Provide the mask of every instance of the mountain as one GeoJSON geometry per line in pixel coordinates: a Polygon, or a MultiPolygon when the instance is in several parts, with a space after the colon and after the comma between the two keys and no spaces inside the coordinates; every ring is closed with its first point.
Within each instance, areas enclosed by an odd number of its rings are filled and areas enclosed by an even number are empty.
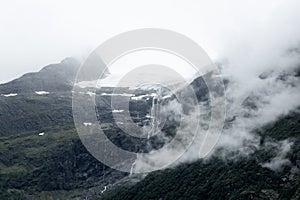
{"type": "Polygon", "coordinates": [[[42,132],[53,127],[64,126],[72,127],[73,123],[71,105],[71,92],[77,71],[80,65],[79,62],[72,58],[67,58],[57,64],[49,65],[41,69],[39,72],[26,74],[19,78],[7,83],[0,85],[0,128],[1,126],[0,133],[1,136],[14,134],[20,131],[38,131],[42,132]]]}
{"type": "Polygon", "coordinates": [[[0,90],[2,94],[18,93],[25,93],[39,91],[55,92],[60,91],[69,91],[72,89],[76,74],[80,64],[76,59],[72,58],[66,58],[57,64],[53,64],[43,67],[39,72],[26,74],[19,78],[7,83],[0,85],[0,90]]]}
{"type": "MultiPolygon", "coordinates": [[[[132,175],[109,168],[92,156],[83,145],[76,131],[73,119],[72,106],[72,90],[75,77],[80,64],[74,58],[68,58],[59,63],[46,66],[39,72],[27,74],[11,82],[0,85],[0,199],[299,199],[300,189],[300,115],[299,109],[256,131],[261,136],[260,147],[247,157],[239,157],[233,161],[214,156],[208,160],[201,160],[182,164],[173,168],[140,175],[132,175]],[[280,171],[275,171],[263,166],[263,163],[271,162],[280,150],[268,145],[270,141],[279,142],[287,139],[291,140],[293,145],[286,158],[291,162],[280,171]]],[[[113,91],[117,89],[120,105],[133,92],[130,88],[116,88],[104,87],[91,94],[90,88],[81,88],[82,98],[86,99],[95,94],[97,115],[109,139],[116,145],[124,149],[137,152],[145,152],[163,147],[164,143],[156,138],[151,136],[151,146],[146,149],[134,144],[146,144],[134,137],[129,137],[116,125],[121,122],[113,117],[113,109],[110,104],[113,91]]],[[[157,98],[157,88],[134,90],[134,95],[129,98],[130,115],[135,124],[141,127],[151,124],[153,117],[152,108],[160,97],[165,104],[176,98],[166,93],[157,98]]],[[[202,102],[208,102],[208,89],[202,77],[198,77],[189,84],[196,92],[197,101],[202,102]]],[[[168,137],[173,138],[177,127],[176,121],[170,121],[164,128],[168,137]]],[[[255,98],[248,97],[243,104],[250,109],[256,109],[255,98]]],[[[185,87],[177,93],[185,95],[185,87]]],[[[230,122],[235,121],[235,116],[230,122]]],[[[192,110],[187,106],[187,110],[192,110]]]]}
{"type": "Polygon", "coordinates": [[[72,58],[68,58],[57,64],[48,65],[38,72],[26,74],[19,78],[8,83],[0,85],[0,120],[0,199],[42,199],[49,198],[68,199],[86,196],[93,194],[93,188],[99,188],[95,191],[103,190],[104,186],[112,183],[127,175],[126,174],[109,168],[104,165],[92,156],[85,148],[82,144],[75,129],[72,112],[72,89],[77,70],[81,63],[72,58]]]}
{"type": "MultiPolygon", "coordinates": [[[[0,85],[0,147],[1,151],[0,158],[0,199],[26,199],[45,198],[72,199],[96,196],[106,187],[125,177],[129,174],[108,168],[92,156],[82,144],[74,125],[72,110],[72,89],[77,70],[80,64],[70,57],[57,64],[49,65],[38,72],[26,74],[19,78],[8,83],[0,85]]],[[[101,100],[97,101],[97,109],[101,111],[98,117],[102,119],[106,128],[106,133],[115,144],[130,149],[132,142],[136,143],[136,139],[132,137],[126,139],[127,142],[123,142],[124,133],[118,128],[113,118],[110,102],[111,94],[115,88],[102,88],[97,91],[97,96],[101,96],[101,100]]],[[[130,103],[131,115],[135,123],[142,125],[150,122],[147,113],[151,108],[154,97],[150,95],[155,91],[151,90],[137,90],[130,103]]],[[[89,89],[84,87],[81,91],[85,98],[90,96],[89,89]]],[[[121,93],[130,92],[128,88],[119,88],[121,93]]]]}

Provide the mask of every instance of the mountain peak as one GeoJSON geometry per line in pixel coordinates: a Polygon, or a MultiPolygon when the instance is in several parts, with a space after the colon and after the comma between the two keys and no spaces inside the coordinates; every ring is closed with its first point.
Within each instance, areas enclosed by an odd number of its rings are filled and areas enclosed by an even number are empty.
{"type": "Polygon", "coordinates": [[[0,84],[0,90],[2,94],[9,93],[24,93],[38,91],[47,91],[51,92],[58,91],[67,91],[72,90],[73,85],[76,75],[78,69],[81,63],[72,57],[68,57],[64,59],[59,63],[53,64],[48,65],[44,67],[38,72],[29,73],[25,74],[19,78],[4,84],[0,84]]]}

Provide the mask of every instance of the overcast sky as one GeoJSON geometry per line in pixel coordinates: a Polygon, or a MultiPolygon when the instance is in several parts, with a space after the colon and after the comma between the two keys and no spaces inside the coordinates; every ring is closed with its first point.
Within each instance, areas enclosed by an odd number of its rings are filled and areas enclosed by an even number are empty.
{"type": "Polygon", "coordinates": [[[237,52],[245,56],[244,50],[251,49],[254,41],[275,40],[282,40],[286,38],[286,46],[294,43],[299,35],[299,20],[300,0],[251,0],[247,1],[235,0],[155,0],[148,1],[144,0],[111,0],[103,1],[97,0],[93,1],[89,0],[82,1],[70,0],[52,0],[46,1],[34,0],[20,1],[12,0],[6,1],[2,0],[0,4],[0,82],[6,82],[27,72],[36,71],[48,64],[59,62],[65,57],[74,56],[78,58],[83,58],[103,41],[117,34],[134,29],[150,27],[174,30],[183,34],[198,42],[207,52],[211,58],[217,59],[237,52]]]}

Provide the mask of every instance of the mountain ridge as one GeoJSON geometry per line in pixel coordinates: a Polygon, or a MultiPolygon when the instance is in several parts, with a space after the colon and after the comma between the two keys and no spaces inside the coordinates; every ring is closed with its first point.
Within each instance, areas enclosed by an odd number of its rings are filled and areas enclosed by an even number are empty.
{"type": "Polygon", "coordinates": [[[80,62],[75,59],[76,58],[68,57],[64,59],[59,63],[51,64],[44,67],[39,71],[35,72],[27,73],[18,78],[13,80],[6,83],[0,84],[0,92],[3,94],[18,93],[16,94],[38,91],[56,92],[57,91],[68,91],[72,90],[77,71],[80,66],[80,62]]]}

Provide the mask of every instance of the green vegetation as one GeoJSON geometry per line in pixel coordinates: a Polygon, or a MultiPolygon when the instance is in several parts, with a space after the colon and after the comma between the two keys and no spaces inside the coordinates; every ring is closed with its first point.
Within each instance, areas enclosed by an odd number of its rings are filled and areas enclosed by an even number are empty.
{"type": "Polygon", "coordinates": [[[39,96],[33,93],[25,95],[19,95],[13,98],[0,97],[0,136],[6,136],[8,135],[17,137],[18,134],[29,131],[43,132],[49,130],[53,131],[54,130],[58,131],[71,129],[74,128],[72,113],[71,92],[58,92],[49,95],[43,96],[39,96]]]}
{"type": "Polygon", "coordinates": [[[292,149],[288,156],[294,166],[292,171],[290,166],[286,166],[280,172],[275,172],[267,168],[262,167],[261,163],[268,161],[277,153],[271,149],[260,149],[248,157],[239,157],[239,159],[225,161],[217,157],[214,157],[206,161],[200,160],[196,162],[183,164],[173,169],[168,169],[150,173],[146,178],[134,185],[120,185],[98,198],[101,199],[112,199],[116,200],[134,199],[138,200],[145,199],[228,199],[300,199],[300,181],[299,164],[297,172],[297,162],[300,163],[300,114],[295,112],[261,129],[259,133],[262,137],[261,146],[267,140],[281,140],[289,138],[294,142],[292,149]]]}
{"type": "Polygon", "coordinates": [[[130,187],[122,186],[105,194],[101,199],[158,199],[277,199],[277,197],[281,199],[296,199],[300,195],[299,191],[300,181],[294,180],[284,181],[283,176],[286,178],[283,174],[278,174],[268,169],[262,167],[253,159],[242,159],[236,162],[225,162],[215,158],[206,163],[202,161],[198,161],[194,163],[187,164],[183,164],[174,169],[169,169],[149,174],[145,179],[135,185],[130,187]]]}
{"type": "Polygon", "coordinates": [[[75,129],[72,116],[71,99],[71,92],[57,92],[52,94],[41,96],[34,94],[19,95],[13,98],[0,97],[0,152],[0,199],[62,199],[81,196],[83,191],[95,185],[105,185],[126,175],[125,173],[118,172],[110,179],[103,180],[103,173],[111,173],[115,171],[106,167],[92,156],[85,148],[82,144],[75,129]],[[40,136],[41,131],[45,134],[40,136]]]}

